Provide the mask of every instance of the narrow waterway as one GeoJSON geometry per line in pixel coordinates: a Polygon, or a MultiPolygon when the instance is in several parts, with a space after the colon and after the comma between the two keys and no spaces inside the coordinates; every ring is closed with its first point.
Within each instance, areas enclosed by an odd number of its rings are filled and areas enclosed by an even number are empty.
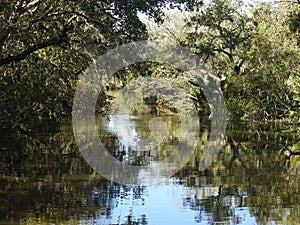
{"type": "MultiPolygon", "coordinates": [[[[147,186],[143,185],[129,186],[115,183],[97,174],[83,158],[74,140],[71,122],[66,121],[59,131],[52,132],[51,124],[43,124],[43,132],[35,135],[35,139],[25,139],[21,142],[13,142],[5,148],[1,149],[0,203],[0,224],[147,224],[151,225],[170,224],[300,224],[300,156],[287,157],[283,152],[300,150],[299,136],[282,124],[246,124],[228,123],[224,145],[212,164],[203,171],[199,171],[199,162],[209,137],[209,121],[203,122],[194,154],[183,168],[175,174],[162,182],[147,186]]],[[[173,152],[180,140],[180,121],[176,115],[163,116],[147,115],[113,115],[97,119],[97,126],[102,143],[117,160],[134,165],[147,165],[164,160],[173,152]]]]}

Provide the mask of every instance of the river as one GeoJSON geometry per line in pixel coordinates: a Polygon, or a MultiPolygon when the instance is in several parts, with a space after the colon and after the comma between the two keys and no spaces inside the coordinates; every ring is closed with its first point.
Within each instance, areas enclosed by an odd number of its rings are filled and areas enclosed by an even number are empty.
{"type": "MultiPolygon", "coordinates": [[[[82,156],[74,140],[71,121],[67,121],[57,131],[51,123],[43,123],[33,137],[27,137],[21,140],[5,139],[6,147],[1,147],[0,206],[0,224],[142,224],[157,225],[170,224],[174,225],[205,224],[300,224],[300,156],[287,157],[285,153],[300,150],[299,134],[288,125],[277,123],[240,123],[228,122],[223,145],[218,155],[206,169],[200,171],[199,162],[204,149],[208,142],[210,129],[209,120],[203,123],[194,153],[186,165],[170,177],[149,185],[131,185],[119,184],[103,177],[95,172],[82,156]]],[[[101,141],[108,151],[119,161],[138,166],[162,161],[170,155],[180,140],[180,123],[176,116],[130,115],[112,115],[107,117],[97,118],[97,127],[101,141]],[[143,151],[139,146],[143,145],[143,151]]]]}

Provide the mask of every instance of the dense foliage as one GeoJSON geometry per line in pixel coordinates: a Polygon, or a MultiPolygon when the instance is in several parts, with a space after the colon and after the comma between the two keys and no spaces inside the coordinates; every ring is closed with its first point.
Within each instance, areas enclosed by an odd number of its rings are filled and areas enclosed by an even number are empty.
{"type": "MultiPolygon", "coordinates": [[[[78,80],[92,60],[109,49],[126,42],[148,38],[146,25],[141,22],[138,12],[149,15],[155,23],[162,23],[164,16],[164,8],[176,7],[185,12],[183,20],[177,15],[167,18],[168,25],[159,27],[155,31],[148,30],[152,39],[168,37],[167,41],[184,45],[199,55],[212,71],[218,76],[226,98],[229,116],[235,119],[255,120],[268,119],[299,119],[300,67],[300,50],[299,25],[300,5],[298,1],[290,2],[283,1],[275,4],[262,4],[248,9],[241,1],[213,0],[206,4],[201,1],[166,1],[160,0],[138,1],[98,1],[92,0],[70,1],[13,0],[0,2],[0,90],[0,125],[3,130],[19,129],[28,130],[29,124],[40,119],[49,118],[57,120],[71,113],[73,95],[78,80]],[[182,27],[179,23],[185,23],[182,27]]],[[[154,63],[146,63],[126,68],[115,76],[124,85],[128,80],[137,76],[167,76],[176,80],[180,77],[176,71],[154,63]]],[[[194,96],[199,108],[203,107],[203,97],[196,84],[194,96]]],[[[99,96],[99,107],[98,112],[102,112],[107,100],[105,93],[99,96]]]]}
{"type": "MultiPolygon", "coordinates": [[[[0,90],[0,127],[5,130],[17,129],[26,127],[40,119],[47,118],[58,120],[71,113],[72,100],[77,81],[85,69],[94,58],[108,50],[123,43],[148,38],[145,26],[138,17],[138,12],[149,15],[157,21],[161,21],[163,17],[161,9],[169,2],[160,0],[140,1],[99,1],[91,0],[69,1],[57,0],[51,1],[45,0],[14,0],[0,2],[0,90]]],[[[106,97],[104,93],[99,96],[99,111],[105,105],[106,97]]],[[[190,8],[194,1],[189,1],[185,8],[190,8]]],[[[186,3],[180,0],[172,3],[175,7],[177,3],[186,3]]]]}
{"type": "MultiPolygon", "coordinates": [[[[225,96],[229,119],[258,121],[275,120],[300,121],[300,0],[283,1],[246,7],[240,0],[214,0],[206,1],[128,0],[124,1],[108,0],[79,0],[75,1],[57,0],[1,0],[0,8],[0,160],[3,207],[0,207],[3,217],[10,214],[18,216],[28,212],[38,212],[51,219],[64,218],[82,211],[83,206],[90,212],[100,208],[99,213],[110,215],[118,197],[123,198],[121,187],[94,175],[91,168],[79,157],[71,126],[57,126],[57,122],[71,115],[73,95],[78,81],[87,67],[96,57],[113,48],[124,43],[152,38],[183,45],[199,55],[213,73],[218,76],[225,96]],[[137,15],[141,12],[151,17],[154,23],[147,27],[137,15]],[[103,191],[98,199],[92,199],[96,186],[103,191]],[[177,7],[176,14],[168,13],[164,9],[177,7]],[[51,119],[55,124],[43,123],[43,119],[51,119]]],[[[240,132],[235,132],[242,127],[241,123],[226,132],[226,144],[219,156],[222,160],[216,161],[207,171],[199,172],[199,160],[203,150],[201,145],[185,169],[173,176],[192,190],[197,190],[201,181],[207,180],[207,184],[218,187],[219,192],[201,203],[197,197],[184,199],[186,205],[194,210],[205,209],[217,222],[221,214],[232,214],[232,208],[225,202],[231,195],[242,199],[243,193],[247,193],[247,203],[243,203],[263,225],[282,217],[283,223],[299,224],[299,208],[294,207],[286,218],[287,210],[299,204],[299,158],[289,156],[287,161],[280,152],[299,154],[299,126],[275,127],[266,128],[268,123],[249,124],[240,132]],[[231,186],[240,187],[238,192],[231,186]],[[292,135],[286,133],[296,130],[292,135]]],[[[139,76],[163,77],[189,90],[200,112],[207,110],[207,104],[198,84],[192,81],[186,84],[182,73],[174,68],[156,63],[148,62],[130,66],[116,74],[108,89],[120,88],[139,76]]],[[[104,113],[108,98],[104,91],[99,97],[98,113],[104,113]]],[[[206,144],[209,134],[209,125],[202,131],[199,143],[206,144]]],[[[148,154],[136,157],[136,164],[148,160],[148,154]]],[[[104,133],[108,143],[118,142],[117,138],[104,133]]],[[[120,158],[125,155],[121,148],[115,150],[115,156],[120,158]]],[[[156,99],[144,99],[150,106],[156,99]]],[[[142,134],[145,128],[140,127],[136,130],[142,134]]]]}
{"type": "Polygon", "coordinates": [[[300,50],[297,44],[298,33],[294,16],[290,25],[288,22],[292,13],[299,10],[299,5],[284,2],[275,4],[262,4],[251,9],[251,14],[240,1],[214,0],[200,13],[192,15],[188,25],[192,27],[192,31],[188,32],[181,38],[180,43],[190,48],[202,58],[214,73],[220,78],[220,82],[227,100],[228,111],[231,118],[236,119],[256,120],[267,119],[299,119],[299,95],[300,69],[299,65],[300,59],[300,50]]]}

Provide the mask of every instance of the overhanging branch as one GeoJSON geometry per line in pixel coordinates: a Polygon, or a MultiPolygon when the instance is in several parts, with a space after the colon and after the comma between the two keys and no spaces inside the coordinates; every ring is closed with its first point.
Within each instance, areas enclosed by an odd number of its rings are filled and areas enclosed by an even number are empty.
{"type": "Polygon", "coordinates": [[[28,48],[22,52],[16,55],[12,55],[0,59],[0,66],[14,62],[24,60],[27,56],[36,51],[50,46],[54,46],[62,43],[65,42],[65,37],[62,35],[60,36],[47,41],[40,43],[37,44],[28,48]]]}

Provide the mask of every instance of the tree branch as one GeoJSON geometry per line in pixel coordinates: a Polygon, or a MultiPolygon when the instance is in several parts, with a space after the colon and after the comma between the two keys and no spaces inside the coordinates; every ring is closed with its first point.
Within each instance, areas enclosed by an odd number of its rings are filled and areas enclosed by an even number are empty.
{"type": "Polygon", "coordinates": [[[64,31],[61,35],[50,40],[43,42],[37,44],[28,48],[22,52],[16,55],[11,55],[7,57],[1,58],[0,59],[0,66],[14,62],[24,60],[27,56],[36,51],[50,46],[54,46],[62,43],[65,42],[66,37],[64,31]]]}
{"type": "Polygon", "coordinates": [[[220,52],[228,56],[231,62],[233,62],[233,58],[232,54],[223,49],[213,49],[212,51],[220,52]]]}

